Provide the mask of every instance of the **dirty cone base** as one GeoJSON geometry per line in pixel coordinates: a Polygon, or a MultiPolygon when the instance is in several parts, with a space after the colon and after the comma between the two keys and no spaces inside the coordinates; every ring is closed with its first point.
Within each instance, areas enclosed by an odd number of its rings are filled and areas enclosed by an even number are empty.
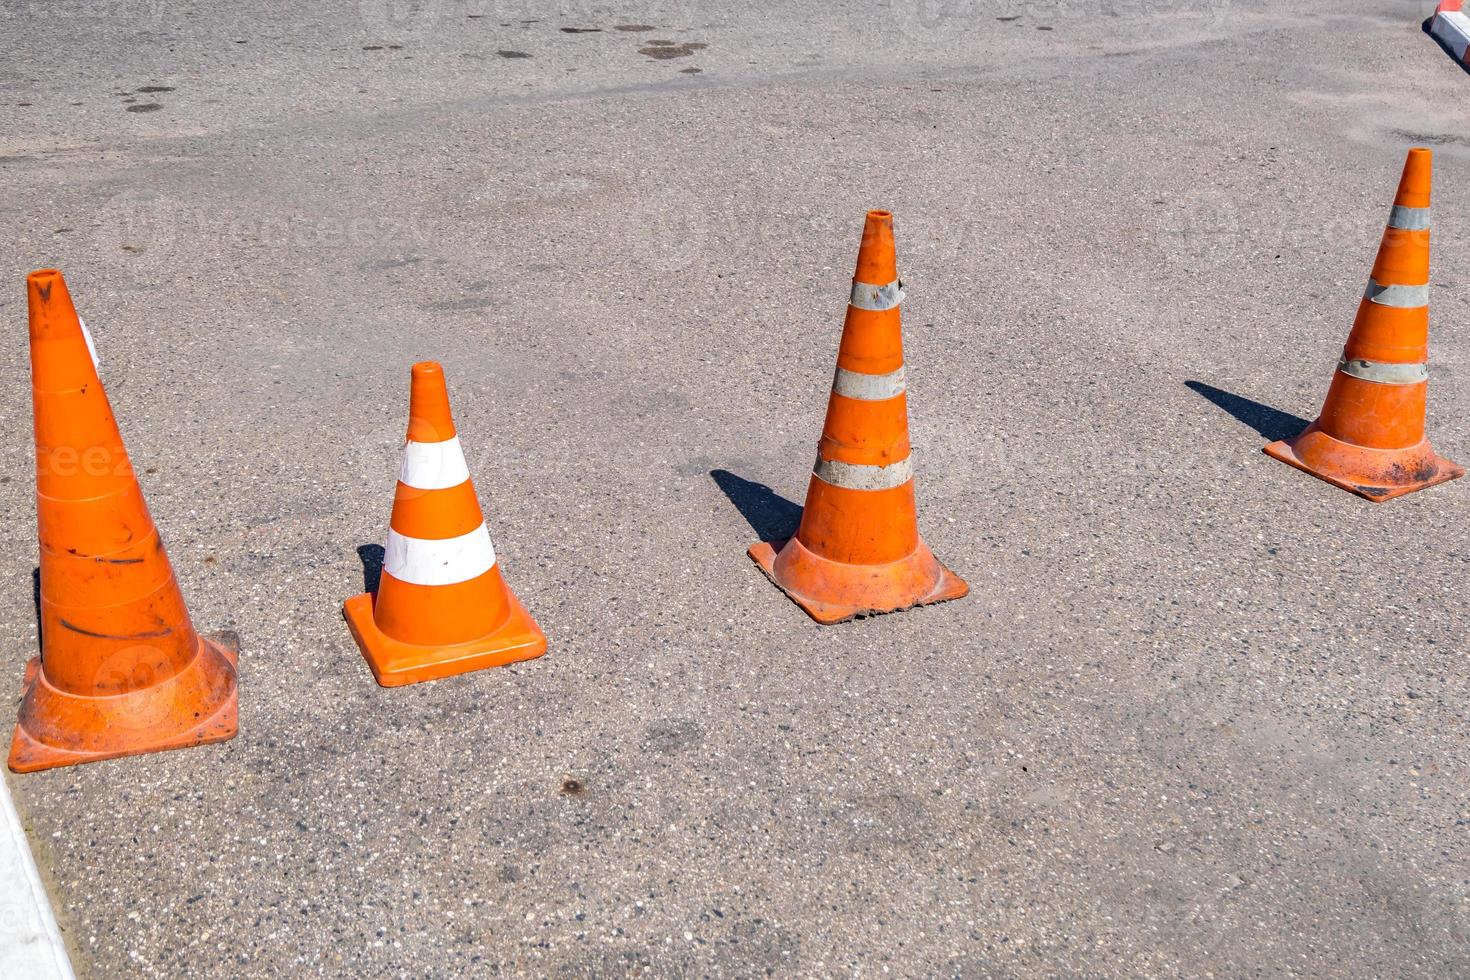
{"type": "Polygon", "coordinates": [[[225,632],[200,637],[199,654],[183,671],[156,685],[113,697],[104,698],[72,696],[47,684],[38,657],[28,663],[25,679],[25,702],[14,734],[8,763],[13,772],[24,773],[167,750],[191,747],[230,740],[238,733],[238,689],[237,672],[239,640],[235,633],[225,632]],[[212,704],[215,708],[206,718],[186,706],[212,704]],[[86,724],[73,725],[77,716],[85,716],[86,724]]]}

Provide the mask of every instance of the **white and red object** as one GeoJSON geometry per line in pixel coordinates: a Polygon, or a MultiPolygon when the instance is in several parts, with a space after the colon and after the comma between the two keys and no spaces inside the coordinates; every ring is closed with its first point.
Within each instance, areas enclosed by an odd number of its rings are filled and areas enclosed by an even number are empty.
{"type": "Polygon", "coordinates": [[[1462,10],[1465,0],[1441,0],[1436,9],[1430,24],[1430,33],[1446,47],[1460,63],[1466,63],[1466,53],[1470,46],[1470,17],[1462,10]]]}

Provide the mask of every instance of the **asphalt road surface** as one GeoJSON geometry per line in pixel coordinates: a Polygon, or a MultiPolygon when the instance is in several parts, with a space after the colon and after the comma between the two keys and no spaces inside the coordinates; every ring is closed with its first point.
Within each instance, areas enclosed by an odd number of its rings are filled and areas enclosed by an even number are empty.
{"type": "Polygon", "coordinates": [[[1465,975],[1470,972],[1470,671],[1465,654],[1470,480],[1374,506],[1266,458],[1259,449],[1314,416],[1349,328],[1409,145],[1436,150],[1430,434],[1444,456],[1470,463],[1470,78],[1420,30],[1429,2],[950,0],[743,5],[450,0],[232,4],[5,2],[0,9],[0,221],[7,342],[0,349],[0,690],[12,706],[37,640],[31,583],[36,551],[23,274],[60,266],[97,341],[103,377],[198,626],[242,634],[240,737],[223,745],[9,778],[79,972],[96,976],[621,976],[1465,975]],[[898,236],[921,526],[934,551],[974,587],[960,602],[822,629],[765,581],[744,548],[792,528],[814,453],[864,210],[892,208],[898,236]],[[384,536],[406,414],[409,363],[441,359],[504,573],[552,642],[543,660],[393,691],[375,685],[340,616],[384,536]]]}

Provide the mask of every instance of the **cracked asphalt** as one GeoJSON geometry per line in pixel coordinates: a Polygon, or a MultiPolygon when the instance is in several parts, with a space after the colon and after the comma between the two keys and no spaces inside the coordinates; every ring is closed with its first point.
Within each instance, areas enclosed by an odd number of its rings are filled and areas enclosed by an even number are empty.
{"type": "Polygon", "coordinates": [[[1465,650],[1470,482],[1372,506],[1265,457],[1260,447],[1313,418],[1348,330],[1408,146],[1436,151],[1429,433],[1442,455],[1470,461],[1470,77],[1420,30],[1428,2],[857,0],[832,5],[361,0],[246,5],[12,0],[0,8],[0,237],[10,289],[0,290],[0,584],[0,689],[13,707],[37,641],[32,589],[36,547],[23,275],[59,266],[97,341],[103,378],[198,627],[241,634],[241,734],[228,744],[9,778],[79,972],[91,976],[1112,976],[1167,975],[1453,976],[1470,974],[1470,725],[1465,650]],[[744,549],[793,526],[818,436],[863,212],[895,211],[921,527],[934,552],[973,586],[966,600],[824,629],[767,583],[744,549]],[[393,691],[375,686],[339,612],[385,533],[413,360],[440,359],[504,573],[551,642],[545,659],[393,691]]]}

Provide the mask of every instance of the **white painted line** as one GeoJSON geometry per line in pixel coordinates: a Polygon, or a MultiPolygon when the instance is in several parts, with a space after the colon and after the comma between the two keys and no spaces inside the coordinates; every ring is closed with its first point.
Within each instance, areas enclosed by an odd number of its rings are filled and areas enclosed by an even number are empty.
{"type": "Polygon", "coordinates": [[[22,827],[4,778],[0,776],[0,977],[30,980],[74,980],[74,974],[22,827]]]}

